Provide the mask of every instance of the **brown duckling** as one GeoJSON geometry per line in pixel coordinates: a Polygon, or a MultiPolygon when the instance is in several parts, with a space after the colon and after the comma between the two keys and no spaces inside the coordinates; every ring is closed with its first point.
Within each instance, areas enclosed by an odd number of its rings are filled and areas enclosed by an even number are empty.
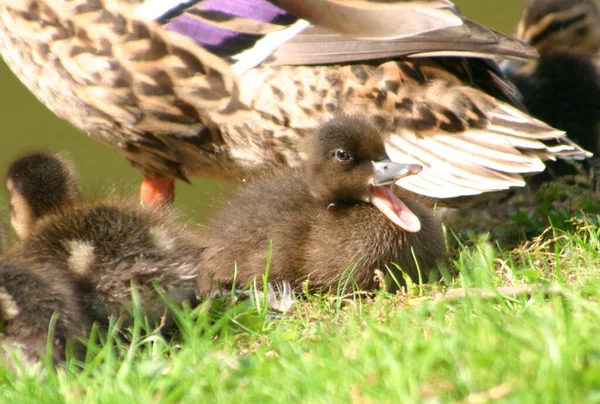
{"type": "Polygon", "coordinates": [[[378,285],[375,270],[394,269],[396,264],[415,281],[419,278],[419,269],[426,280],[428,271],[434,268],[444,255],[444,242],[441,226],[425,208],[410,200],[402,201],[388,188],[396,179],[420,172],[420,165],[392,163],[387,156],[383,137],[379,130],[365,119],[355,116],[340,116],[323,124],[308,144],[306,162],[300,170],[288,171],[276,178],[248,185],[229,201],[213,221],[205,236],[208,247],[205,253],[206,259],[199,279],[202,285],[207,285],[211,276],[213,283],[229,285],[235,281],[239,284],[248,282],[264,273],[269,242],[273,242],[269,274],[269,281],[288,280],[297,291],[308,278],[310,290],[327,290],[336,287],[347,269],[360,289],[375,289],[378,285]],[[238,271],[234,275],[234,264],[238,271]]]}
{"type": "Polygon", "coordinates": [[[600,14],[594,0],[528,0],[523,10],[517,30],[516,37],[532,46],[541,53],[554,50],[575,50],[587,55],[596,55],[600,50],[600,14]]]}
{"type": "MultiPolygon", "coordinates": [[[[540,53],[540,59],[523,62],[510,61],[503,64],[504,71],[522,93],[524,104],[533,116],[559,129],[566,131],[569,137],[581,146],[597,155],[600,151],[599,137],[600,123],[600,71],[598,65],[598,52],[600,48],[600,16],[596,4],[591,0],[566,1],[562,0],[530,0],[524,8],[517,32],[517,37],[535,47],[540,53]]],[[[574,172],[570,165],[560,160],[549,164],[550,170],[557,175],[574,172]]],[[[547,174],[536,179],[543,180],[551,175],[547,174]]],[[[594,166],[595,158],[588,160],[594,166]]]]}
{"type": "Polygon", "coordinates": [[[40,278],[49,283],[64,282],[77,298],[84,311],[97,321],[105,323],[110,315],[128,315],[132,301],[131,288],[133,282],[139,294],[141,311],[152,321],[158,321],[165,314],[166,304],[156,291],[155,286],[163,290],[166,298],[175,303],[195,300],[195,276],[202,249],[193,234],[177,223],[173,215],[166,211],[152,213],[140,207],[138,203],[115,200],[92,203],[81,201],[79,189],[73,175],[73,171],[64,158],[38,152],[16,160],[9,169],[6,183],[10,199],[12,224],[23,239],[7,252],[7,257],[32,269],[40,278]]]}
{"type": "Polygon", "coordinates": [[[57,279],[48,281],[29,268],[4,258],[0,258],[0,321],[2,325],[2,349],[9,362],[14,351],[21,350],[21,359],[27,364],[33,364],[43,357],[46,351],[49,328],[53,315],[56,315],[56,322],[52,334],[52,360],[57,362],[65,359],[67,341],[73,341],[76,354],[80,354],[84,351],[78,337],[84,337],[92,323],[92,319],[85,313],[71,287],[57,279]]]}
{"type": "Polygon", "coordinates": [[[32,229],[36,221],[45,215],[56,212],[74,203],[83,201],[83,197],[72,162],[60,154],[52,155],[44,153],[33,153],[23,158],[17,159],[10,165],[6,177],[6,186],[9,196],[11,211],[11,223],[15,231],[20,238],[26,237],[28,231],[32,229]]]}

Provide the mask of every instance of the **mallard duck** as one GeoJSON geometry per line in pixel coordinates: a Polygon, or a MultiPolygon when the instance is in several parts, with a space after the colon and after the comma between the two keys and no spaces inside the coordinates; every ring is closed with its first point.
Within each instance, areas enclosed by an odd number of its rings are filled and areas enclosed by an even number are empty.
{"type": "MultiPolygon", "coordinates": [[[[523,11],[517,31],[517,37],[527,42],[539,51],[541,58],[524,63],[513,61],[502,63],[506,73],[522,94],[524,103],[531,114],[555,127],[566,131],[569,137],[584,148],[596,154],[600,153],[600,145],[598,141],[600,126],[600,72],[598,64],[598,51],[600,47],[600,15],[594,2],[590,0],[567,1],[563,0],[533,0],[528,2],[523,11]]],[[[567,164],[557,162],[549,166],[556,175],[573,171],[567,164]]]]}
{"type": "Polygon", "coordinates": [[[43,153],[34,153],[18,159],[10,166],[6,182],[11,206],[11,222],[23,239],[8,251],[5,257],[35,271],[36,275],[49,283],[61,282],[70,286],[85,311],[96,321],[104,324],[111,315],[129,316],[132,302],[131,287],[135,286],[139,295],[140,307],[151,322],[160,320],[165,313],[166,305],[164,300],[156,291],[155,287],[162,289],[165,298],[175,303],[196,301],[195,278],[202,248],[196,236],[177,223],[173,215],[165,210],[150,213],[135,203],[119,200],[110,200],[93,203],[80,200],[78,184],[72,177],[72,170],[63,158],[43,153]]]}
{"type": "Polygon", "coordinates": [[[340,114],[362,113],[378,123],[389,136],[388,153],[393,160],[415,162],[423,167],[421,174],[400,179],[399,185],[412,192],[450,203],[455,200],[524,185],[523,176],[544,170],[543,159],[580,158],[588,155],[556,130],[522,112],[519,96],[489,58],[495,57],[528,58],[537,54],[519,41],[464,18],[449,0],[411,1],[332,0],[292,1],[255,0],[153,1],[129,0],[14,0],[0,3],[0,52],[15,74],[56,114],[126,156],[145,176],[141,193],[146,206],[162,205],[173,200],[173,180],[197,175],[239,180],[253,177],[256,173],[280,166],[298,166],[304,156],[298,146],[302,139],[313,134],[318,124],[340,114]]]}
{"type": "Polygon", "coordinates": [[[269,276],[270,281],[288,280],[296,290],[303,290],[303,282],[309,280],[309,290],[329,291],[345,283],[345,276],[353,280],[359,289],[370,290],[379,286],[375,271],[390,269],[397,281],[389,283],[392,290],[403,282],[395,263],[414,280],[425,279],[444,257],[444,241],[441,226],[427,209],[409,199],[400,200],[389,188],[396,179],[419,173],[420,165],[395,163],[388,159],[381,131],[364,118],[355,116],[342,116],[321,125],[307,147],[307,158],[300,170],[285,172],[274,178],[249,184],[233,197],[215,217],[203,237],[207,246],[202,273],[198,275],[202,286],[223,284],[228,287],[235,282],[245,284],[265,272],[268,247],[272,243],[269,276]]]}

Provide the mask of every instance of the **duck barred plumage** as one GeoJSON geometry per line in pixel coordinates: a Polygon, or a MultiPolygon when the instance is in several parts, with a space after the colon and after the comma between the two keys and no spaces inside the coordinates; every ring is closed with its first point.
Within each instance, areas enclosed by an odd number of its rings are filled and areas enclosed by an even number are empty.
{"type": "Polygon", "coordinates": [[[400,180],[399,184],[410,191],[439,199],[473,196],[524,184],[523,176],[543,170],[543,160],[559,157],[579,159],[588,155],[554,129],[520,111],[520,97],[492,62],[481,58],[504,57],[533,57],[535,53],[521,42],[464,18],[448,0],[434,0],[426,2],[396,1],[391,2],[315,0],[305,2],[253,0],[158,1],[88,0],[1,0],[0,5],[0,51],[17,76],[54,112],[91,136],[118,150],[148,177],[159,176],[183,179],[195,174],[237,180],[280,165],[297,166],[304,156],[298,146],[302,138],[313,134],[318,124],[332,117],[359,111],[370,116],[387,131],[391,158],[412,161],[425,167],[420,175],[400,180]],[[347,24],[350,19],[362,24],[347,24]]]}

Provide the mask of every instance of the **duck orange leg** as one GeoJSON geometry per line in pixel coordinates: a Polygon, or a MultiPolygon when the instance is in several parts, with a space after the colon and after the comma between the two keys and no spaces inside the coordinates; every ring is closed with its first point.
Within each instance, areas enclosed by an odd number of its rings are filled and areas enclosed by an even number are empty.
{"type": "Polygon", "coordinates": [[[145,177],[141,185],[140,194],[141,201],[144,206],[150,209],[154,209],[161,208],[172,205],[174,201],[174,180],[158,176],[157,177],[151,178],[145,177]]]}

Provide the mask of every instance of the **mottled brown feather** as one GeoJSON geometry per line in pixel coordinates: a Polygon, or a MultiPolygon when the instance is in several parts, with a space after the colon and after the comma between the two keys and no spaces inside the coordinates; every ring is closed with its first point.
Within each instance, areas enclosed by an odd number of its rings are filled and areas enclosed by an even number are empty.
{"type": "MultiPolygon", "coordinates": [[[[0,52],[16,74],[53,111],[89,135],[118,150],[149,178],[157,175],[182,179],[195,174],[237,180],[283,165],[297,167],[303,156],[297,146],[303,138],[313,134],[318,123],[338,114],[360,112],[368,114],[389,131],[392,146],[398,138],[408,149],[392,152],[393,156],[410,157],[425,167],[424,174],[399,183],[407,189],[440,199],[474,195],[524,184],[522,176],[542,169],[541,160],[557,157],[580,158],[587,155],[558,132],[512,107],[520,107],[519,97],[491,62],[465,57],[398,57],[421,52],[454,55],[468,54],[491,57],[500,54],[531,56],[531,52],[517,41],[465,20],[448,1],[417,2],[418,7],[436,8],[442,17],[459,25],[402,38],[393,54],[378,55],[389,60],[313,66],[259,66],[236,76],[230,64],[203,49],[190,39],[166,30],[154,22],[135,18],[134,3],[117,0],[33,0],[0,2],[0,52]],[[490,137],[490,148],[502,138],[523,156],[510,172],[484,165],[470,157],[458,165],[437,146],[455,137],[462,139],[490,137]],[[461,31],[465,41],[446,40],[461,31]],[[423,153],[421,139],[427,139],[428,153],[423,153]],[[454,173],[449,176],[442,170],[450,164],[454,173]],[[496,181],[483,186],[488,174],[496,181]],[[416,107],[408,108],[404,100],[409,99],[416,107]]],[[[354,1],[356,7],[412,7],[411,2],[372,3],[368,1],[354,1]]],[[[512,164],[515,156],[513,151],[503,165],[512,164]]],[[[314,4],[327,3],[342,3],[330,0],[315,0],[314,4]]]]}

